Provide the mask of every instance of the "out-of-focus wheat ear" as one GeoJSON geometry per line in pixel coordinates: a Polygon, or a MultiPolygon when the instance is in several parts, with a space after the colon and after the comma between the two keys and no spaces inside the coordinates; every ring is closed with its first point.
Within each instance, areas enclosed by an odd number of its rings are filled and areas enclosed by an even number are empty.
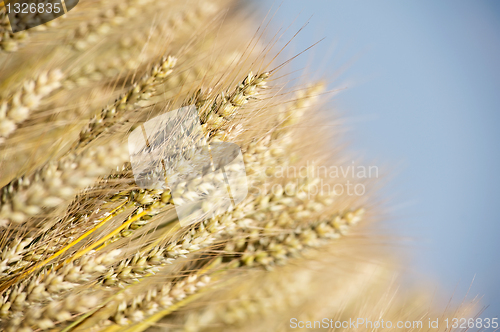
{"type": "MultiPolygon", "coordinates": [[[[75,90],[79,88],[86,87],[96,84],[108,84],[114,80],[121,79],[137,69],[141,63],[139,57],[145,42],[144,40],[133,40],[129,37],[123,37],[118,45],[109,45],[109,50],[96,56],[90,61],[87,60],[83,65],[72,69],[66,80],[63,83],[63,88],[69,90],[75,90]]],[[[145,61],[158,57],[158,52],[149,52],[148,55],[154,53],[149,57],[145,61]]]]}
{"type": "Polygon", "coordinates": [[[112,30],[127,24],[145,8],[153,2],[152,0],[126,0],[118,2],[111,6],[107,6],[104,11],[98,14],[91,20],[82,21],[74,31],[69,36],[68,40],[70,45],[79,51],[83,51],[98,41],[112,30]]]}
{"type": "MultiPolygon", "coordinates": [[[[385,330],[391,321],[393,331],[433,331],[442,329],[429,328],[428,322],[437,318],[450,321],[457,317],[473,317],[477,314],[476,301],[463,304],[457,308],[448,307],[443,311],[437,309],[431,305],[435,300],[433,294],[423,289],[415,289],[410,292],[401,289],[400,282],[392,265],[377,264],[366,270],[356,278],[361,278],[365,281],[358,286],[358,291],[351,294],[342,294],[342,285],[330,290],[329,284],[326,280],[320,284],[324,289],[315,296],[299,310],[290,313],[279,322],[276,322],[281,332],[289,329],[290,317],[295,317],[299,321],[313,321],[328,317],[334,322],[352,321],[354,317],[365,320],[358,326],[349,324],[342,326],[338,323],[335,331],[351,331],[372,330],[369,322],[374,322],[383,318],[386,323],[385,330]],[[411,323],[411,326],[397,325],[398,321],[411,323]],[[334,293],[339,293],[340,297],[336,297],[334,293]]],[[[253,331],[263,325],[258,324],[253,330],[243,327],[237,331],[253,331]]],[[[460,331],[460,329],[452,328],[445,328],[441,331],[460,331]]],[[[348,282],[345,286],[352,287],[348,282]]]]}
{"type": "Polygon", "coordinates": [[[32,174],[24,176],[13,181],[1,189],[0,214],[0,220],[3,227],[7,226],[12,223],[17,224],[23,223],[30,218],[43,212],[47,213],[50,209],[60,208],[71,200],[78,191],[92,184],[97,177],[107,174],[113,168],[126,161],[128,154],[126,150],[119,148],[124,146],[111,144],[86,151],[80,155],[70,155],[58,161],[50,162],[46,165],[32,174]]]}
{"type": "MultiPolygon", "coordinates": [[[[27,31],[22,31],[14,34],[11,31],[8,17],[3,10],[0,19],[0,26],[2,33],[2,38],[0,43],[1,49],[7,52],[13,52],[29,46],[26,40],[28,36],[32,37],[30,41],[35,45],[43,41],[54,43],[54,39],[66,39],[68,45],[76,50],[81,51],[96,43],[101,38],[107,34],[115,27],[119,27],[129,20],[142,6],[147,5],[147,0],[139,1],[129,0],[124,2],[111,1],[102,3],[94,1],[87,2],[81,2],[69,13],[43,24],[34,27],[27,31]]],[[[38,13],[29,18],[34,24],[37,19],[38,13]]],[[[15,24],[21,27],[26,23],[17,21],[15,24]]]]}
{"type": "Polygon", "coordinates": [[[250,331],[273,330],[283,322],[289,322],[290,318],[310,311],[312,304],[319,303],[313,309],[321,309],[320,306],[328,306],[330,314],[336,309],[341,311],[346,303],[357,300],[360,295],[370,287],[374,287],[380,285],[379,275],[383,272],[381,268],[365,262],[357,262],[347,263],[336,260],[332,262],[342,264],[325,264],[320,266],[315,262],[307,258],[303,258],[290,265],[278,267],[273,271],[253,271],[244,280],[234,277],[223,287],[206,294],[195,304],[190,305],[176,315],[164,318],[157,327],[152,327],[149,332],[161,331],[160,325],[184,326],[177,331],[191,331],[196,332],[245,330],[250,331]],[[340,271],[340,267],[336,269],[335,265],[350,269],[340,271]]]}
{"type": "Polygon", "coordinates": [[[320,93],[324,91],[325,87],[324,83],[317,83],[307,88],[299,90],[296,94],[294,100],[288,105],[286,107],[284,111],[280,113],[279,119],[280,123],[277,130],[272,134],[279,135],[283,131],[290,131],[289,127],[298,124],[301,120],[301,119],[307,111],[319,97],[320,93]]]}
{"type": "Polygon", "coordinates": [[[144,294],[135,296],[132,300],[124,301],[117,306],[114,304],[115,309],[111,312],[110,321],[118,325],[122,325],[122,329],[115,325],[102,331],[114,330],[125,331],[143,331],[153,324],[159,319],[165,315],[172,313],[198,298],[206,288],[212,281],[210,277],[201,273],[193,273],[187,277],[173,284],[165,284],[155,289],[150,289],[144,294]]]}
{"type": "Polygon", "coordinates": [[[43,98],[47,96],[54,91],[60,88],[64,76],[60,70],[55,69],[50,71],[39,74],[35,79],[31,80],[25,81],[20,89],[9,96],[0,99],[0,143],[16,130],[18,124],[24,121],[29,117],[31,112],[37,109],[43,98]]]}
{"type": "Polygon", "coordinates": [[[0,51],[9,52],[13,52],[17,50],[20,46],[24,42],[28,39],[29,35],[27,31],[21,31],[15,34],[12,32],[6,10],[4,10],[4,4],[0,5],[0,51]]]}
{"type": "MultiPolygon", "coordinates": [[[[290,220],[282,221],[280,217],[276,219],[269,218],[264,226],[264,230],[260,232],[250,231],[246,230],[251,234],[246,234],[243,232],[236,234],[237,240],[229,242],[226,246],[226,251],[233,256],[241,255],[241,263],[248,266],[260,265],[266,268],[271,268],[276,265],[284,265],[290,257],[297,257],[305,249],[319,247],[326,244],[333,239],[337,239],[344,235],[350,226],[354,225],[354,223],[349,223],[347,213],[343,215],[336,215],[324,220],[320,220],[305,226],[301,226],[290,220]],[[284,224],[283,226],[277,226],[278,222],[284,224]]],[[[365,209],[359,209],[353,212],[347,212],[351,215],[358,221],[359,221],[365,209]]]]}
{"type": "Polygon", "coordinates": [[[261,137],[253,137],[250,143],[243,146],[245,165],[250,182],[258,182],[264,180],[272,173],[275,167],[280,166],[285,166],[291,163],[291,159],[287,155],[294,141],[298,124],[304,123],[309,119],[303,119],[303,115],[314,105],[324,87],[323,83],[318,83],[306,89],[298,91],[292,100],[283,101],[284,106],[273,106],[278,110],[277,114],[268,114],[270,111],[263,114],[256,114],[255,118],[248,119],[249,124],[246,126],[259,126],[263,128],[261,137]],[[261,125],[264,120],[265,125],[261,125]]]}
{"type": "Polygon", "coordinates": [[[0,327],[20,328],[21,323],[25,324],[24,328],[34,325],[44,329],[47,324],[53,326],[56,321],[66,321],[72,319],[72,314],[87,312],[99,303],[89,306],[84,305],[90,299],[100,299],[104,294],[97,292],[91,292],[86,288],[76,288],[81,284],[87,284],[94,279],[94,273],[103,273],[109,268],[109,264],[115,260],[115,256],[120,254],[119,249],[98,255],[89,255],[79,260],[77,264],[68,263],[59,271],[46,269],[40,272],[29,275],[18,284],[9,288],[0,299],[1,317],[0,327]],[[60,316],[52,310],[55,308],[62,312],[60,316]],[[78,309],[74,306],[75,302],[83,305],[78,309]],[[23,323],[17,318],[25,317],[23,323]]]}
{"type": "Polygon", "coordinates": [[[224,271],[224,266],[221,270],[221,260],[215,259],[207,263],[205,267],[195,272],[187,271],[177,271],[171,267],[158,272],[156,276],[150,276],[124,288],[123,291],[108,294],[109,298],[104,301],[102,306],[97,308],[81,319],[76,321],[72,328],[68,328],[64,331],[84,331],[93,327],[101,331],[143,331],[153,324],[162,317],[178,310],[189,303],[195,300],[206,291],[217,284],[224,271]]]}
{"type": "Polygon", "coordinates": [[[200,1],[196,3],[190,2],[163,1],[159,3],[149,0],[129,0],[125,1],[117,1],[113,4],[105,6],[92,20],[80,20],[80,24],[68,36],[69,45],[78,51],[86,50],[108,34],[114,33],[122,34],[117,42],[131,36],[135,37],[140,36],[141,40],[139,44],[146,47],[134,57],[148,57],[148,54],[157,54],[157,49],[162,47],[165,39],[183,40],[176,47],[181,47],[196,29],[207,23],[221,6],[222,1],[200,1]]]}
{"type": "MultiPolygon", "coordinates": [[[[79,295],[73,295],[67,298],[63,301],[53,301],[45,308],[41,310],[35,306],[29,309],[26,314],[27,319],[23,323],[27,325],[20,327],[20,328],[29,331],[28,329],[33,330],[32,328],[46,330],[54,327],[59,324],[73,318],[75,315],[79,315],[86,312],[99,304],[100,298],[94,295],[77,294],[79,295]],[[30,324],[32,327],[25,326],[30,324]]],[[[19,329],[18,325],[14,327],[19,329]]]]}
{"type": "MultiPolygon", "coordinates": [[[[92,62],[86,61],[84,66],[75,68],[64,83],[65,88],[69,89],[86,86],[95,82],[104,82],[119,75],[124,76],[141,68],[143,64],[148,63],[165,53],[165,48],[168,43],[169,53],[174,53],[186,46],[186,41],[193,37],[193,31],[203,26],[219,7],[216,3],[202,1],[198,6],[191,6],[177,2],[167,1],[156,3],[135,1],[135,6],[142,6],[140,17],[129,5],[127,12],[136,16],[125,18],[119,18],[114,15],[127,5],[120,2],[108,9],[103,11],[100,17],[111,19],[110,28],[114,29],[124,25],[124,29],[119,29],[122,33],[113,45],[106,44],[105,49],[97,51],[92,62]],[[160,20],[152,22],[150,18],[151,13],[155,15],[164,14],[160,20]]],[[[89,48],[85,39],[95,39],[94,32],[87,31],[89,26],[98,22],[90,23],[85,19],[73,34],[77,37],[71,39],[71,43],[79,48],[89,48]]],[[[196,57],[194,54],[183,54],[183,59],[196,57]]]]}
{"type": "MultiPolygon", "coordinates": [[[[93,308],[99,304],[100,299],[94,295],[79,294],[77,295],[73,295],[62,301],[52,300],[50,304],[43,309],[36,305],[33,305],[28,308],[25,317],[11,320],[6,324],[4,324],[6,332],[43,330],[47,330],[56,326],[56,323],[66,321],[70,319],[75,315],[81,314],[93,308]]],[[[18,294],[16,299],[20,298],[18,294]]]]}

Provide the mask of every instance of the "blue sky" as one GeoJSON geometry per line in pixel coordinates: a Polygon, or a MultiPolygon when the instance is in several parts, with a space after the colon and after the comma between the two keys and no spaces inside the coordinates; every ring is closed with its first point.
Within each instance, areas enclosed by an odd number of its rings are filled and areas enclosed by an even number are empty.
{"type": "MultiPolygon", "coordinates": [[[[307,66],[307,70],[330,78],[341,72],[330,88],[348,87],[334,98],[332,104],[346,121],[352,148],[369,161],[375,161],[390,174],[390,182],[383,191],[390,198],[391,216],[386,225],[397,228],[397,233],[412,238],[403,244],[412,253],[408,273],[415,279],[436,279],[440,284],[440,291],[450,296],[458,285],[455,297],[461,300],[475,277],[470,293],[484,295],[482,303],[491,305],[483,316],[498,316],[500,312],[500,23],[500,2],[496,1],[319,1],[284,0],[272,22],[273,29],[292,25],[286,35],[291,35],[307,21],[308,25],[293,42],[291,55],[326,37],[309,54],[294,60],[289,69],[300,69],[307,66]]],[[[281,3],[261,0],[259,4],[264,11],[281,3]]]]}

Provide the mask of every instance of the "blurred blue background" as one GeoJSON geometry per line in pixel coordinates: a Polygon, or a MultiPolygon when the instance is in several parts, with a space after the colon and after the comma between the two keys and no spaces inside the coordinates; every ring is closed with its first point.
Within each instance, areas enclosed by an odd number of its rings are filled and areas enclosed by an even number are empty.
{"type": "Polygon", "coordinates": [[[405,275],[414,279],[436,279],[439,283],[436,292],[461,301],[474,278],[469,295],[483,295],[482,303],[490,306],[482,316],[491,317],[500,315],[500,19],[500,1],[319,1],[285,0],[281,3],[262,0],[256,0],[262,17],[271,8],[271,31],[288,27],[281,46],[307,21],[307,26],[295,39],[286,55],[294,55],[324,37],[323,41],[307,54],[294,60],[288,69],[306,69],[314,77],[332,79],[331,88],[348,88],[335,96],[332,103],[346,121],[353,149],[359,152],[370,165],[377,164],[383,173],[388,173],[390,181],[383,191],[388,196],[391,219],[384,226],[407,240],[400,241],[402,247],[410,248],[411,260],[405,275]]]}

